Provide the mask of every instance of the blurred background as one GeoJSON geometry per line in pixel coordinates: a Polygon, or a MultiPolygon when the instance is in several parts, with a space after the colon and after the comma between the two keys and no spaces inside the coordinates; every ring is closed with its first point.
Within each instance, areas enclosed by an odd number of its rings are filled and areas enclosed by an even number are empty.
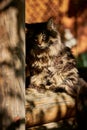
{"type": "Polygon", "coordinates": [[[87,79],[87,75],[86,77],[87,71],[87,0],[25,0],[25,21],[26,23],[30,23],[43,22],[48,20],[50,16],[51,17],[54,17],[54,20],[57,25],[58,23],[60,33],[62,38],[62,42],[71,48],[71,50],[76,59],[77,63],[77,66],[80,71],[81,75],[85,78],[87,79]]]}

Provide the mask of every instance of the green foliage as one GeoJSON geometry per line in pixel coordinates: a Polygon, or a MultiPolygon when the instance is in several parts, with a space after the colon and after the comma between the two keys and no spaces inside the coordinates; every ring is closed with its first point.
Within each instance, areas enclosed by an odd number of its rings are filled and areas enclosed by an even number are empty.
{"type": "Polygon", "coordinates": [[[76,60],[77,60],[77,66],[80,67],[87,67],[87,52],[84,53],[79,55],[76,60]]]}

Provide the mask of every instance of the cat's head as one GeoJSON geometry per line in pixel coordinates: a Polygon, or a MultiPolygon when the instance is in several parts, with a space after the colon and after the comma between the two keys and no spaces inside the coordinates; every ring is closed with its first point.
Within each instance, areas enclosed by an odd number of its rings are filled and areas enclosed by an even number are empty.
{"type": "Polygon", "coordinates": [[[49,46],[53,44],[53,42],[51,41],[53,41],[57,38],[58,32],[55,24],[54,23],[52,18],[51,18],[46,22],[31,24],[26,24],[27,31],[26,36],[26,41],[27,47],[31,48],[34,47],[32,48],[43,49],[50,47],[49,46]]]}

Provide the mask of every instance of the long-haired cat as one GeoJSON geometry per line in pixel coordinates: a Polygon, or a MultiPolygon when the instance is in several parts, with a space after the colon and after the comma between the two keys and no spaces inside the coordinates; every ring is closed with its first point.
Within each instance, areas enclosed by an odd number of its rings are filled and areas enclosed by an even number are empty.
{"type": "Polygon", "coordinates": [[[68,93],[69,94],[73,96],[77,95],[76,94],[78,81],[78,72],[76,67],[76,63],[73,56],[72,55],[70,49],[64,45],[61,41],[60,35],[58,31],[56,26],[51,18],[46,22],[31,24],[26,24],[27,31],[26,34],[26,62],[27,66],[29,69],[29,87],[32,87],[39,90],[51,90],[55,92],[59,91],[68,93]]]}

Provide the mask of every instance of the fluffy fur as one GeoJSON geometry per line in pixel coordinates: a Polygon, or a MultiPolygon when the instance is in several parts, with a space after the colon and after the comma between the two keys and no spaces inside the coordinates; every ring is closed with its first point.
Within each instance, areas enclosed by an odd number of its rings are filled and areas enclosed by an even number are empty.
{"type": "Polygon", "coordinates": [[[29,69],[29,87],[33,87],[39,90],[51,90],[56,92],[58,91],[65,92],[73,96],[75,96],[77,92],[78,76],[78,72],[76,66],[76,64],[74,58],[71,53],[70,49],[63,44],[62,44],[59,33],[55,24],[54,24],[52,19],[50,19],[46,22],[42,23],[30,24],[26,24],[27,29],[26,38],[26,46],[27,50],[26,55],[27,57],[26,62],[29,69]]]}

